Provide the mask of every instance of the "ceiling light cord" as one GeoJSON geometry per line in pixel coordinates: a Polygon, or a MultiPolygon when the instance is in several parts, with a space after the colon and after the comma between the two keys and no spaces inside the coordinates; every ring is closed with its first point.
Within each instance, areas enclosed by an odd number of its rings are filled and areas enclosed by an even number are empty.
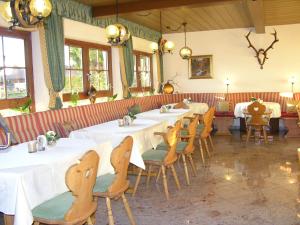
{"type": "Polygon", "coordinates": [[[117,24],[119,20],[119,9],[118,0],[116,0],[116,20],[117,24]]]}

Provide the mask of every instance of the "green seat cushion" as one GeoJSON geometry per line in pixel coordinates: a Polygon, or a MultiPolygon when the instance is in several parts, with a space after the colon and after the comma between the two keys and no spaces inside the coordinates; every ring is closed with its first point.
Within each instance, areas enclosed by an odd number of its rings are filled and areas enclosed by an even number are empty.
{"type": "Polygon", "coordinates": [[[199,124],[197,127],[196,134],[198,135],[202,132],[204,128],[204,124],[199,124]]]}
{"type": "Polygon", "coordinates": [[[116,175],[114,174],[107,174],[97,177],[95,185],[93,191],[94,193],[98,192],[99,193],[107,192],[109,187],[111,186],[116,177],[116,175]]]}
{"type": "MultiPolygon", "coordinates": [[[[186,142],[179,142],[178,144],[177,142],[176,152],[180,153],[181,152],[184,150],[188,143],[186,142]]],[[[165,143],[163,142],[164,143],[160,143],[156,148],[156,150],[161,150],[166,151],[167,149],[167,147],[165,143]]]]}
{"type": "Polygon", "coordinates": [[[153,150],[149,150],[142,154],[142,156],[143,160],[148,161],[157,161],[162,162],[164,159],[167,153],[167,151],[163,150],[157,150],[151,149],[153,150]]]}
{"type": "Polygon", "coordinates": [[[64,220],[64,217],[68,210],[70,209],[75,198],[73,197],[71,192],[66,192],[64,193],[59,195],[39,205],[32,210],[33,217],[46,219],[49,220],[64,220]]]}

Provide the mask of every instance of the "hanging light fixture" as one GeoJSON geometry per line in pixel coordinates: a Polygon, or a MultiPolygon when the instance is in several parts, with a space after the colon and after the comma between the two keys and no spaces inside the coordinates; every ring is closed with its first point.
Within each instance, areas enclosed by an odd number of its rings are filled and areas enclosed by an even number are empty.
{"type": "Polygon", "coordinates": [[[187,23],[185,22],[182,24],[184,28],[185,45],[184,47],[180,49],[179,53],[182,59],[186,60],[190,59],[192,55],[192,51],[191,48],[187,47],[186,42],[186,27],[187,23]]]}
{"type": "Polygon", "coordinates": [[[108,40],[108,44],[109,43],[113,46],[118,46],[122,45],[130,38],[130,34],[127,27],[123,25],[118,23],[119,17],[119,11],[118,4],[118,0],[116,0],[116,24],[108,25],[105,29],[106,36],[108,40]]]}
{"type": "Polygon", "coordinates": [[[11,24],[11,28],[17,26],[28,28],[33,27],[42,21],[42,20],[50,15],[52,10],[52,5],[50,0],[9,0],[11,1],[2,2],[0,6],[0,13],[4,20],[11,24]]]}
{"type": "MultiPolygon", "coordinates": [[[[169,41],[165,39],[161,38],[158,44],[153,42],[150,46],[152,50],[153,54],[154,54],[158,51],[161,55],[165,53],[172,53],[174,49],[175,45],[172,41],[169,41]]],[[[162,34],[162,14],[160,10],[160,31],[162,34]]]]}

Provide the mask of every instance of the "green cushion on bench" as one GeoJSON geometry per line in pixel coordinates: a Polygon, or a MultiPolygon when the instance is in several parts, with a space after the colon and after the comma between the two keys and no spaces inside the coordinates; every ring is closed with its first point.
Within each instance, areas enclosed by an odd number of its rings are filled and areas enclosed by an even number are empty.
{"type": "Polygon", "coordinates": [[[70,209],[75,198],[73,197],[71,192],[66,192],[64,193],[59,195],[39,205],[32,210],[33,217],[46,219],[49,220],[64,220],[64,217],[68,210],[70,209]]]}
{"type": "Polygon", "coordinates": [[[165,150],[152,150],[154,149],[147,151],[144,153],[142,155],[143,160],[153,161],[157,161],[162,162],[164,159],[167,153],[165,150]]]}
{"type": "Polygon", "coordinates": [[[116,176],[115,174],[107,174],[97,177],[95,185],[93,191],[94,193],[98,192],[99,193],[107,192],[109,187],[110,187],[114,180],[115,180],[116,176]]]}

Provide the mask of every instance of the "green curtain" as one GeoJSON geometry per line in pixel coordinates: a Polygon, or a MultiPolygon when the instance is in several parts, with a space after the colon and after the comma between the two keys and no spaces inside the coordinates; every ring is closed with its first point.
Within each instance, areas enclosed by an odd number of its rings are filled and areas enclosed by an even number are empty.
{"type": "MultiPolygon", "coordinates": [[[[51,14],[45,22],[45,33],[47,52],[49,68],[52,85],[54,91],[58,93],[62,91],[65,85],[65,76],[64,53],[64,36],[63,21],[62,17],[56,14],[54,9],[51,14]]],[[[62,100],[59,96],[56,97],[55,108],[62,108],[62,100]]]]}
{"type": "MultiPolygon", "coordinates": [[[[92,7],[72,0],[52,0],[53,4],[53,8],[57,13],[57,15],[77,21],[97,26],[104,28],[107,26],[116,22],[116,18],[115,16],[103,18],[92,18],[92,7]]],[[[148,28],[136,23],[126,20],[122,18],[119,18],[119,22],[127,27],[130,32],[133,36],[137,37],[151,41],[156,42],[161,38],[161,33],[152,29],[148,28]]]]}
{"type": "Polygon", "coordinates": [[[121,48],[123,48],[124,60],[126,75],[126,76],[128,87],[132,87],[131,86],[133,82],[134,76],[134,63],[133,50],[133,46],[132,37],[130,37],[130,38],[126,43],[126,45],[121,48]]]}

